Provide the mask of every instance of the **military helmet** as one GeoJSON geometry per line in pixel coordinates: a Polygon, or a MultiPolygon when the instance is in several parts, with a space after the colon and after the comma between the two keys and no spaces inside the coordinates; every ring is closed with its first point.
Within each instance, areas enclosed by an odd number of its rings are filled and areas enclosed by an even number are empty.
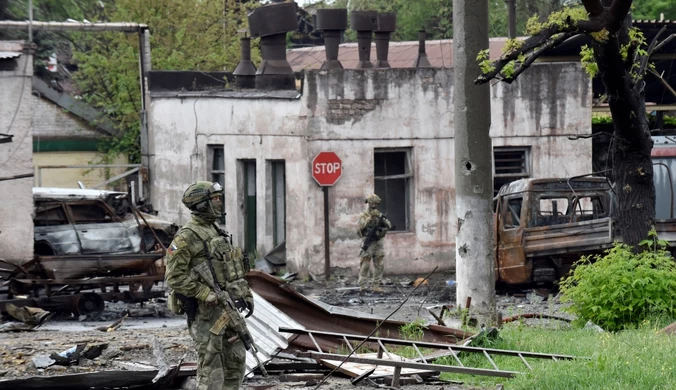
{"type": "Polygon", "coordinates": [[[371,204],[378,205],[381,203],[381,199],[378,195],[374,194],[371,194],[366,198],[365,203],[371,204]]]}
{"type": "Polygon", "coordinates": [[[215,195],[222,196],[223,189],[218,182],[198,181],[189,186],[183,194],[182,201],[185,206],[192,210],[199,204],[209,200],[215,195]]]}

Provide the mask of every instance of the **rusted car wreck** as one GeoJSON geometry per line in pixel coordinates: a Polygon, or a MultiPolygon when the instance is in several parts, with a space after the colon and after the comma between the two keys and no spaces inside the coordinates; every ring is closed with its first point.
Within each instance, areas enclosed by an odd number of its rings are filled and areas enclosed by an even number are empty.
{"type": "MultiPolygon", "coordinates": [[[[561,178],[522,179],[503,186],[494,200],[495,242],[496,248],[497,282],[509,285],[537,284],[548,285],[555,283],[570,270],[572,264],[583,255],[598,253],[612,246],[614,242],[623,240],[612,222],[617,209],[614,192],[606,177],[587,177],[561,178]]],[[[676,249],[676,219],[656,220],[656,229],[660,238],[667,241],[673,253],[676,249]]]]}
{"type": "Polygon", "coordinates": [[[163,270],[158,261],[163,258],[165,249],[178,229],[175,224],[161,220],[151,214],[139,211],[134,205],[129,203],[127,194],[123,192],[80,189],[34,188],[34,259],[24,264],[14,264],[11,260],[3,262],[4,292],[7,298],[0,301],[0,311],[4,310],[4,305],[9,302],[22,305],[31,305],[57,311],[69,310],[79,314],[102,310],[105,300],[140,301],[164,294],[160,291],[151,291],[154,284],[163,279],[163,270]],[[97,288],[99,292],[86,291],[97,288]]]}

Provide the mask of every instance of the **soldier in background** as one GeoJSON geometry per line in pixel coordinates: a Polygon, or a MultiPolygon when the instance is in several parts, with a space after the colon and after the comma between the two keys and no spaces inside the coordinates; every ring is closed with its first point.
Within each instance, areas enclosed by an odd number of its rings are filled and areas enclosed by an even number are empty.
{"type": "Polygon", "coordinates": [[[388,231],[392,229],[390,221],[377,209],[381,202],[380,197],[375,194],[371,194],[365,199],[368,204],[368,209],[360,214],[358,223],[359,227],[358,234],[360,238],[364,238],[364,244],[371,244],[360,252],[360,263],[359,284],[361,293],[367,289],[370,265],[372,260],[374,270],[373,274],[372,289],[373,292],[383,292],[381,285],[384,267],[384,249],[382,240],[388,231]]]}
{"type": "Polygon", "coordinates": [[[187,187],[181,202],[192,211],[192,219],[179,230],[167,251],[167,260],[166,281],[171,290],[168,302],[169,309],[176,314],[187,314],[189,332],[195,344],[198,356],[197,379],[197,390],[239,389],[245,372],[246,349],[233,326],[233,322],[225,307],[220,305],[216,294],[195,271],[195,267],[205,262],[210,262],[211,273],[223,290],[227,289],[237,304],[248,309],[247,317],[253,313],[254,305],[253,296],[246,281],[243,279],[248,268],[240,248],[233,246],[230,238],[214,223],[223,215],[223,190],[219,184],[206,181],[199,181],[187,187]]]}

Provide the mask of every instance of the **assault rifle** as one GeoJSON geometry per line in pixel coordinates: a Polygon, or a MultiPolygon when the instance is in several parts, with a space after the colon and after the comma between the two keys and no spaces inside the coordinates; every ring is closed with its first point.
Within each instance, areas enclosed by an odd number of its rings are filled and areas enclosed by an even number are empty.
{"type": "Polygon", "coordinates": [[[258,350],[249,332],[244,319],[238,309],[242,305],[238,305],[227,290],[222,290],[220,286],[214,279],[212,270],[209,266],[211,261],[206,261],[193,268],[200,275],[202,279],[216,295],[218,301],[225,309],[223,315],[215,322],[210,331],[215,334],[219,334],[226,325],[231,321],[233,322],[233,328],[245,346],[246,350],[251,350],[259,368],[264,376],[268,376],[267,372],[257,356],[258,350]]]}
{"type": "Polygon", "coordinates": [[[378,240],[377,233],[379,228],[382,226],[383,222],[387,217],[382,213],[377,222],[372,226],[366,229],[365,238],[361,246],[361,250],[360,255],[362,255],[370,246],[374,242],[378,240]]]}

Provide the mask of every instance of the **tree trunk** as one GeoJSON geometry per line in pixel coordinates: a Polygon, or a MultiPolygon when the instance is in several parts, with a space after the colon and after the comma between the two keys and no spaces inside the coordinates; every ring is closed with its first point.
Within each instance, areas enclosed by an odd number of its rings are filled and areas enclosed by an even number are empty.
{"type": "Polygon", "coordinates": [[[619,229],[624,243],[636,247],[641,240],[645,239],[654,224],[655,214],[655,190],[651,152],[653,142],[650,135],[646,113],[643,80],[634,87],[629,69],[634,64],[631,59],[625,61],[620,54],[620,45],[628,42],[627,34],[630,16],[617,37],[610,37],[606,43],[594,42],[594,49],[600,75],[605,86],[614,126],[612,145],[613,177],[618,208],[614,222],[619,229]]]}

